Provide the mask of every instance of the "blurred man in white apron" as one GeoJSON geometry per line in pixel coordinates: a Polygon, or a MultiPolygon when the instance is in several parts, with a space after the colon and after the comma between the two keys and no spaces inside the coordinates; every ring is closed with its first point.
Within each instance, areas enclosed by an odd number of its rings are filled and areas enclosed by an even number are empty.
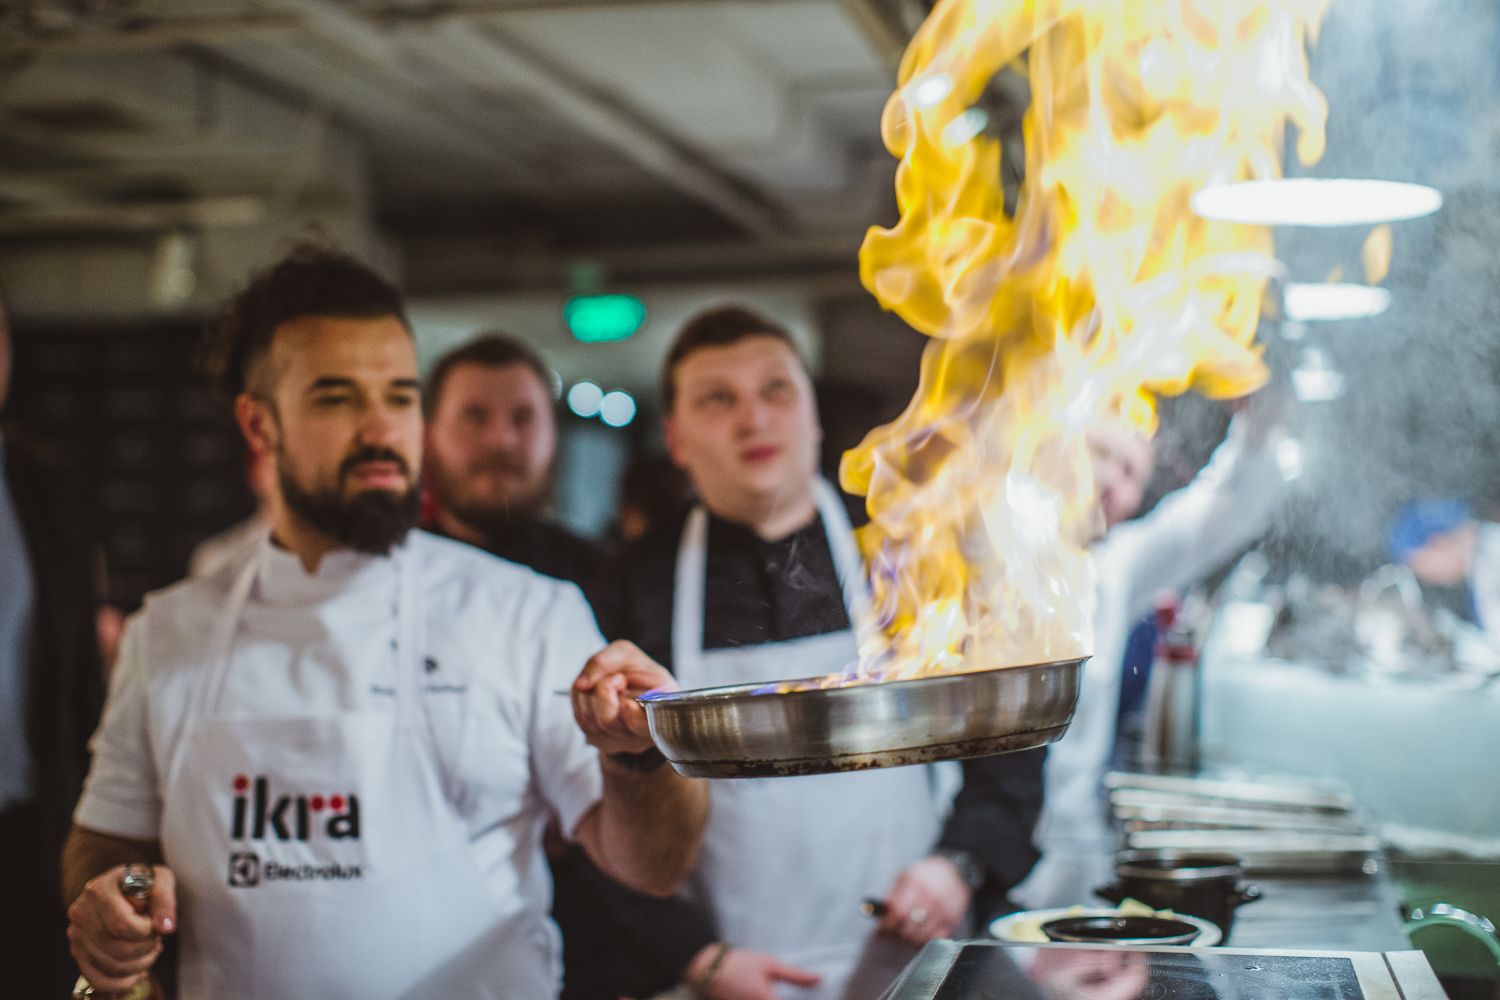
{"type": "Polygon", "coordinates": [[[1125,649],[1131,629],[1162,590],[1178,589],[1206,576],[1256,541],[1265,531],[1287,484],[1275,458],[1281,401],[1270,392],[1232,404],[1237,413],[1211,459],[1189,484],[1164,496],[1150,512],[1137,518],[1156,459],[1151,442],[1123,424],[1101,423],[1090,433],[1095,482],[1108,533],[1092,547],[1097,576],[1093,655],[1085,667],[1078,706],[1067,733],[1050,748],[1046,764],[1046,805],[1037,829],[1044,857],[1014,895],[1029,908],[1074,905],[1081,886],[1092,886],[1109,873],[1105,860],[1115,844],[1107,822],[1103,780],[1114,746],[1125,649]]]}
{"type": "MultiPolygon", "coordinates": [[[[607,577],[586,590],[607,636],[631,640],[671,668],[685,689],[817,676],[846,669],[857,657],[851,622],[863,597],[863,569],[842,499],[817,473],[821,434],[812,388],[789,334],[768,319],[733,307],[706,313],[686,325],[668,356],[662,384],[666,439],[674,461],[689,472],[700,501],[619,555],[607,577]]],[[[707,909],[696,930],[659,944],[682,963],[679,980],[715,997],[841,997],[871,936],[917,944],[956,932],[981,886],[1004,894],[1036,861],[1029,839],[1039,804],[1041,754],[976,761],[994,772],[975,781],[956,764],[789,778],[713,781],[712,808],[699,864],[690,881],[693,898],[707,909]],[[867,898],[885,903],[883,919],[860,912],[867,898]],[[955,811],[953,793],[968,781],[955,811]]],[[[862,982],[856,992],[884,987],[862,982]]]]}
{"type": "Polygon", "coordinates": [[[210,347],[247,443],[276,462],[276,518],[268,537],[232,565],[150,596],[129,627],[64,862],[73,952],[93,988],[120,991],[143,977],[160,952],[162,935],[180,930],[182,1000],[242,1000],[551,997],[560,973],[540,836],[549,810],[606,871],[642,892],[670,894],[692,864],[707,804],[706,788],[663,768],[645,774],[629,767],[651,743],[631,694],[671,680],[628,644],[605,645],[578,590],[460,544],[415,531],[422,433],[415,350],[398,293],[352,258],[305,246],[259,277],[221,312],[210,347]],[[120,864],[158,863],[150,913],[136,915],[118,889],[120,864]]]}

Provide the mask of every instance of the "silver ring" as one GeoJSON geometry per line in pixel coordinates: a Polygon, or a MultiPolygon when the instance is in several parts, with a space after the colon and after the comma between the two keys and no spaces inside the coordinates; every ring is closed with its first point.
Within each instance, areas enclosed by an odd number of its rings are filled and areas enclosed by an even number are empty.
{"type": "Polygon", "coordinates": [[[915,924],[921,924],[927,919],[928,913],[924,908],[916,907],[910,913],[910,920],[915,924]]]}

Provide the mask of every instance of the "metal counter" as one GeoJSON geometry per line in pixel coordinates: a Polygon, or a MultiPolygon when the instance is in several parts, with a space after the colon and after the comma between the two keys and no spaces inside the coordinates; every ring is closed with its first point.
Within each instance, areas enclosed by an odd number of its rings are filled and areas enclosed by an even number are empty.
{"type": "MultiPolygon", "coordinates": [[[[1311,949],[1350,951],[1397,951],[1413,947],[1402,929],[1398,892],[1382,859],[1375,873],[1341,878],[1248,876],[1247,880],[1262,888],[1262,899],[1238,908],[1227,946],[1242,948],[1311,949]]],[[[1027,901],[1031,908],[1080,905],[1106,905],[1092,891],[1113,881],[1113,839],[1106,842],[1076,841],[1046,844],[1056,876],[1041,896],[1033,894],[1027,901]]]]}

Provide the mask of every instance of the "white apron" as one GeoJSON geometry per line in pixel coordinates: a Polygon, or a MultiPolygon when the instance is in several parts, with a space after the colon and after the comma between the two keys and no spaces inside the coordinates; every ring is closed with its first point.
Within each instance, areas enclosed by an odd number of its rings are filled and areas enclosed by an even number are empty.
{"type": "Polygon", "coordinates": [[[412,531],[399,559],[396,710],[337,712],[312,706],[306,716],[249,717],[220,714],[219,698],[239,623],[266,554],[258,548],[236,583],[211,639],[212,668],[189,710],[169,768],[161,837],[166,861],[176,875],[182,944],[180,993],[184,1000],[393,1000],[404,997],[523,998],[555,996],[558,968],[555,932],[537,913],[502,905],[473,856],[465,826],[447,799],[421,696],[418,584],[422,536],[412,531]]]}
{"type": "MultiPolygon", "coordinates": [[[[768,953],[822,975],[820,986],[808,990],[782,985],[783,996],[837,1000],[877,922],[859,911],[864,898],[884,899],[899,871],[932,852],[962,775],[958,765],[952,763],[808,776],[713,781],[710,818],[690,888],[713,913],[720,937],[737,947],[768,953]]],[[[676,566],[673,620],[673,668],[682,689],[779,681],[843,671],[858,654],[852,630],[782,642],[705,652],[702,645],[708,519],[703,507],[696,507],[685,524],[676,566]]],[[[852,621],[857,621],[863,585],[859,554],[841,501],[827,481],[815,482],[817,503],[852,621]]]]}

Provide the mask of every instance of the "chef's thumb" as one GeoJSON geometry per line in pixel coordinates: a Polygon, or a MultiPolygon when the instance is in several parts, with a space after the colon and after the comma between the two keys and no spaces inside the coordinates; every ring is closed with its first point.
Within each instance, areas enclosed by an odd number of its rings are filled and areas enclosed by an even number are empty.
{"type": "Polygon", "coordinates": [[[163,865],[156,865],[155,870],[156,887],[150,898],[150,914],[154,931],[158,934],[170,934],[177,930],[175,887],[175,877],[171,869],[163,865]]]}
{"type": "Polygon", "coordinates": [[[776,962],[770,970],[772,978],[778,981],[786,982],[796,986],[809,987],[817,985],[821,978],[819,974],[780,962],[776,962]]]}

